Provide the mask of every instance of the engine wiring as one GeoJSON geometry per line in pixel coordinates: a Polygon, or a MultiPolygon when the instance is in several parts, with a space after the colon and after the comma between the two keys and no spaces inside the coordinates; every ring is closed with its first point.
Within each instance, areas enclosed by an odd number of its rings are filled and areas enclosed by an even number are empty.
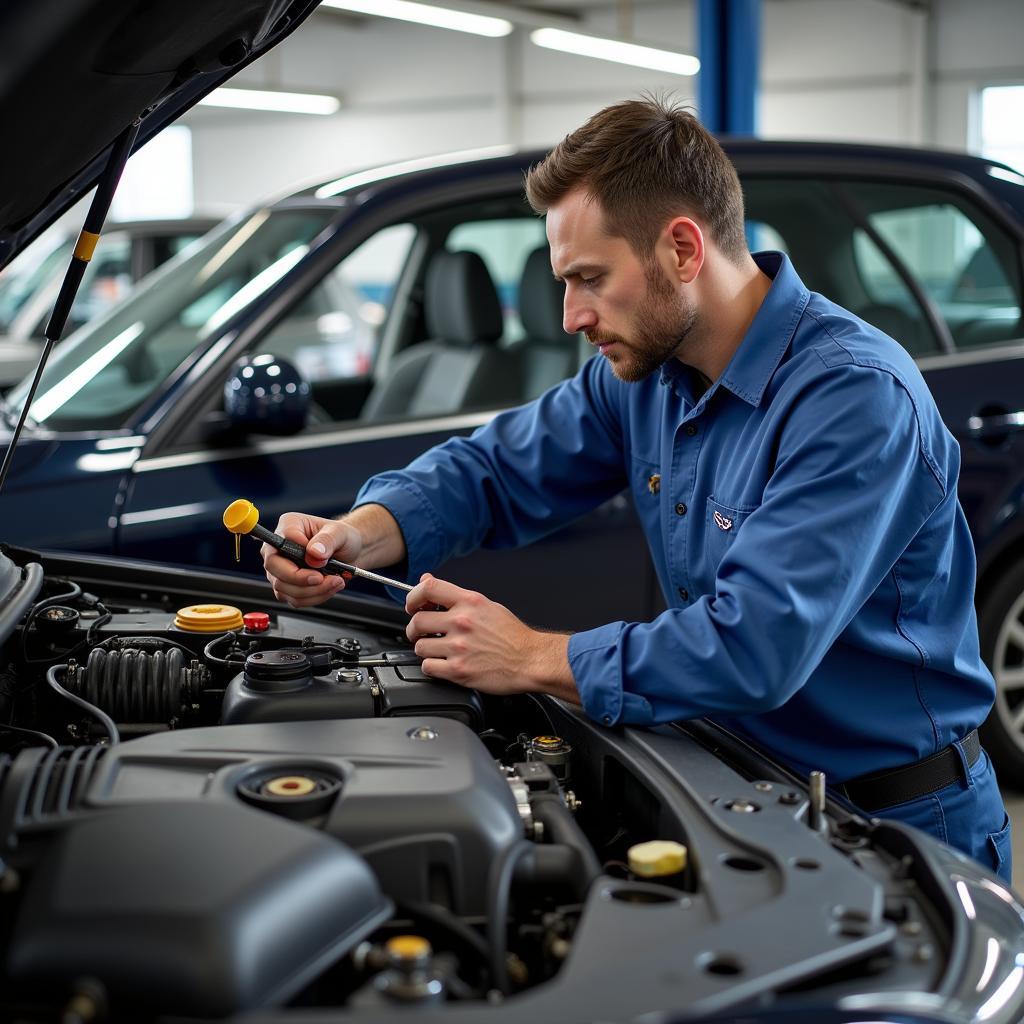
{"type": "Polygon", "coordinates": [[[68,664],[51,665],[47,670],[46,675],[47,683],[56,693],[87,711],[101,723],[106,731],[111,745],[116,745],[121,741],[118,729],[114,722],[104,711],[87,701],[65,689],[57,679],[57,672],[67,672],[68,664]]]}

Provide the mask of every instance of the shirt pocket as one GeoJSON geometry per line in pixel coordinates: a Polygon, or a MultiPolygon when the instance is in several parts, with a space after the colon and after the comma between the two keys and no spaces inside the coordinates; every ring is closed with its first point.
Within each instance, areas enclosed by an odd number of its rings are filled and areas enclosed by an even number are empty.
{"type": "Polygon", "coordinates": [[[744,506],[728,505],[712,497],[708,497],[705,521],[705,557],[710,570],[714,574],[731,545],[747,517],[755,510],[757,506],[744,506]]]}

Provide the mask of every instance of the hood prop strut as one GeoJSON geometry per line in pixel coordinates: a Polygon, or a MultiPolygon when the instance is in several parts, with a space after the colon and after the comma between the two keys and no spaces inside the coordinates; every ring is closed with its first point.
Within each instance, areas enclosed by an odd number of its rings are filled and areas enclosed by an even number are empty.
{"type": "Polygon", "coordinates": [[[108,161],[100,179],[49,321],[45,330],[45,343],[15,429],[0,468],[0,490],[2,490],[20,436],[44,369],[54,343],[60,339],[86,269],[98,242],[101,230],[125,165],[132,151],[142,120],[137,119],[115,140],[108,161]]]}

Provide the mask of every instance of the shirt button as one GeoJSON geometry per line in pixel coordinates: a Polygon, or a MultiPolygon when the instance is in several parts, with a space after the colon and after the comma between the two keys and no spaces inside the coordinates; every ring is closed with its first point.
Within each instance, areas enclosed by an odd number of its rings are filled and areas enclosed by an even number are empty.
{"type": "Polygon", "coordinates": [[[678,591],[679,596],[682,600],[687,601],[689,597],[687,589],[679,586],[678,591]]]}
{"type": "Polygon", "coordinates": [[[687,513],[687,505],[684,503],[678,503],[675,507],[675,511],[677,515],[682,516],[687,513]]]}
{"type": "Polygon", "coordinates": [[[697,434],[697,427],[692,423],[687,425],[686,430],[686,434],[691,437],[697,434]]]}
{"type": "Polygon", "coordinates": [[[601,719],[602,723],[609,726],[612,722],[612,716],[608,714],[604,714],[601,719]]]}

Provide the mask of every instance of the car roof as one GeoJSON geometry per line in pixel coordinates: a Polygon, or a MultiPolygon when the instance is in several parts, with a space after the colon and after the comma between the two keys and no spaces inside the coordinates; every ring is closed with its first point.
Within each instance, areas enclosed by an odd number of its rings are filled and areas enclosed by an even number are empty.
{"type": "Polygon", "coordinates": [[[9,114],[4,123],[4,159],[0,164],[0,268],[93,186],[101,174],[117,139],[137,118],[141,120],[136,149],[209,92],[291,33],[316,8],[318,0],[211,0],[205,3],[183,4],[178,0],[34,0],[30,3],[0,4],[0,103],[9,114]]]}
{"type": "MultiPolygon", "coordinates": [[[[891,145],[791,140],[763,140],[745,137],[723,137],[718,140],[741,172],[778,172],[815,174],[900,173],[908,177],[917,174],[930,178],[956,176],[970,179],[1011,206],[1019,220],[1024,220],[1024,176],[1007,165],[986,158],[948,150],[891,145]]],[[[439,182],[455,182],[458,178],[521,173],[547,155],[545,149],[514,149],[510,147],[493,147],[488,150],[445,153],[350,172],[302,187],[291,193],[283,202],[357,198],[360,203],[370,194],[388,190],[412,191],[439,182]]]]}

